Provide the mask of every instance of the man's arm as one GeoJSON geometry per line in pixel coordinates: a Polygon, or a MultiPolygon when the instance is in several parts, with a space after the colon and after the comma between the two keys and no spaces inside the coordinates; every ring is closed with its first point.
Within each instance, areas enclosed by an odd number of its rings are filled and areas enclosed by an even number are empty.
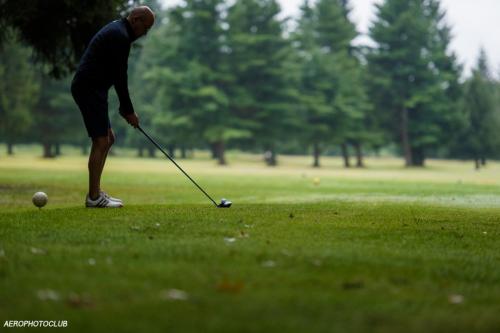
{"type": "Polygon", "coordinates": [[[120,46],[117,50],[117,54],[116,59],[117,63],[114,86],[120,103],[119,111],[122,116],[126,119],[128,123],[134,127],[138,127],[139,123],[138,117],[134,110],[130,97],[128,86],[128,77],[127,73],[128,67],[128,58],[130,50],[130,45],[122,42],[120,46]]]}

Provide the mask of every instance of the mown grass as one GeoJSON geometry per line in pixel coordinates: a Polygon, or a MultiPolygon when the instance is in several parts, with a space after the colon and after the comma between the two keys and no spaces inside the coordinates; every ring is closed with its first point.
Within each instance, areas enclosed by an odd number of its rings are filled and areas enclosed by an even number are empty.
{"type": "Polygon", "coordinates": [[[14,158],[0,157],[0,325],[6,320],[69,320],[69,331],[89,332],[500,332],[500,204],[500,165],[493,163],[483,172],[474,172],[469,163],[432,161],[426,170],[405,170],[397,160],[371,159],[366,170],[343,170],[339,159],[326,159],[322,170],[309,169],[309,158],[283,157],[283,166],[273,169],[263,167],[258,157],[233,155],[231,166],[219,168],[206,158],[180,162],[216,198],[226,197],[236,202],[230,210],[215,209],[168,161],[157,159],[112,158],[104,176],[105,190],[126,200],[126,207],[119,210],[87,210],[82,207],[86,184],[85,159],[71,156],[48,161],[22,154],[14,158]],[[39,189],[49,193],[49,205],[40,211],[31,205],[30,196],[39,189]],[[314,185],[313,178],[320,178],[320,185],[314,185]]]}

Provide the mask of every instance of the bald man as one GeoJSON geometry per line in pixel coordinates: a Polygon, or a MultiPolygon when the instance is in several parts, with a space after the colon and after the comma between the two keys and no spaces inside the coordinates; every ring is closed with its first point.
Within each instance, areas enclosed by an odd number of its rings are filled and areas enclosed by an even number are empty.
{"type": "Polygon", "coordinates": [[[155,16],[151,9],[145,6],[141,6],[133,9],[127,18],[111,22],[105,26],[93,37],[82,58],[73,80],[71,88],[74,99],[80,109],[88,134],[92,141],[92,146],[88,162],[89,178],[89,188],[85,203],[87,208],[118,208],[123,207],[123,202],[119,199],[111,197],[101,189],[100,184],[101,177],[109,150],[114,142],[115,138],[108,115],[108,91],[113,85],[120,101],[119,112],[131,126],[138,128],[139,120],[135,112],[129,95],[127,77],[128,58],[130,51],[131,43],[140,37],[146,35],[148,31],[154,24],[155,16]]]}

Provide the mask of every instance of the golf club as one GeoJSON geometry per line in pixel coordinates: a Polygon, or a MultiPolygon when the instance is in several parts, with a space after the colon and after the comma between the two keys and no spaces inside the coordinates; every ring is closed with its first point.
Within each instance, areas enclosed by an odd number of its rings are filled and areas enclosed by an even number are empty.
{"type": "Polygon", "coordinates": [[[169,154],[162,149],[160,145],[153,140],[139,125],[137,129],[143,133],[171,162],[173,162],[177,168],[183,172],[185,176],[187,176],[196,187],[205,194],[206,197],[209,198],[212,203],[218,208],[227,208],[231,207],[232,203],[232,202],[226,199],[221,199],[221,200],[220,204],[218,204],[213,200],[211,196],[206,193],[185,171],[181,168],[169,154]]]}

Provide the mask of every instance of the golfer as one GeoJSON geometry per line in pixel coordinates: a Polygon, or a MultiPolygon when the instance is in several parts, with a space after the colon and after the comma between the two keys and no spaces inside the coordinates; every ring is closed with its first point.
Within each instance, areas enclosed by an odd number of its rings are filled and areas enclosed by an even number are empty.
{"type": "Polygon", "coordinates": [[[116,208],[123,207],[122,200],[108,196],[101,188],[100,183],[101,177],[108,153],[115,139],[111,126],[108,114],[108,91],[113,85],[120,101],[119,112],[131,126],[138,128],[139,120],[135,112],[129,95],[127,77],[128,58],[132,42],[146,34],[153,25],[155,20],[155,15],[149,7],[142,6],[133,9],[127,18],[114,21],[106,25],[93,37],[82,58],[72,82],[71,91],[75,101],[79,107],[89,136],[92,140],[92,146],[88,161],[89,181],[89,188],[85,203],[86,207],[105,208],[116,208]]]}

